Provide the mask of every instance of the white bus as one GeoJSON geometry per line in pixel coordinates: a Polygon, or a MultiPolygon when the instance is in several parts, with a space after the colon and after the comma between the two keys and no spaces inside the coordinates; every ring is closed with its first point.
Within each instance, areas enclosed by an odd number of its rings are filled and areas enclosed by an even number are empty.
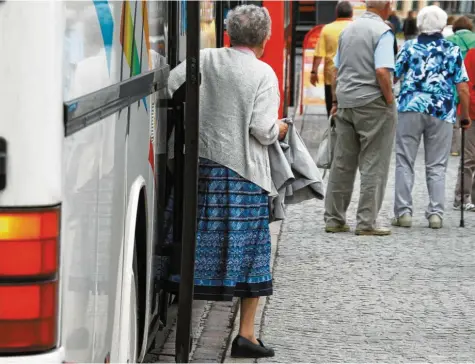
{"type": "Polygon", "coordinates": [[[149,12],[159,9],[155,1],[8,1],[0,1],[0,363],[127,362],[140,361],[146,352],[149,338],[158,325],[154,317],[158,311],[152,266],[156,231],[155,118],[157,101],[166,88],[169,69],[164,56],[150,50],[149,12]]]}

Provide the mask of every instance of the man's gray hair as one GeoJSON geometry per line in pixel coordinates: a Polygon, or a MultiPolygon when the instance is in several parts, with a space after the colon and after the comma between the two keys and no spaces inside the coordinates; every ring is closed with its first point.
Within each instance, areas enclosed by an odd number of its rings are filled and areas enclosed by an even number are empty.
{"type": "Polygon", "coordinates": [[[260,45],[270,36],[271,28],[271,19],[268,11],[265,7],[261,7],[254,5],[241,5],[230,11],[227,16],[227,30],[232,45],[237,46],[242,46],[255,47],[260,45]]]}
{"type": "Polygon", "coordinates": [[[437,6],[431,5],[433,6],[427,6],[421,9],[417,17],[417,26],[421,33],[432,34],[441,32],[447,24],[448,15],[444,10],[437,6]]]}
{"type": "Polygon", "coordinates": [[[378,9],[382,10],[388,3],[391,3],[391,0],[367,0],[366,3],[367,8],[371,8],[378,9]]]}

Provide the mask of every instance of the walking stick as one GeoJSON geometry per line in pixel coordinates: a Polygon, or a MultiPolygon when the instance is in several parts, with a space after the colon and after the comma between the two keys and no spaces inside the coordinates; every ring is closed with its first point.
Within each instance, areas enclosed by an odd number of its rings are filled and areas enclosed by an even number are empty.
{"type": "Polygon", "coordinates": [[[465,198],[464,191],[464,173],[465,151],[464,146],[465,148],[465,132],[466,126],[470,125],[470,121],[466,119],[462,120],[461,121],[461,129],[462,127],[461,134],[461,200],[460,213],[461,211],[460,227],[465,227],[464,222],[464,202],[465,198]]]}

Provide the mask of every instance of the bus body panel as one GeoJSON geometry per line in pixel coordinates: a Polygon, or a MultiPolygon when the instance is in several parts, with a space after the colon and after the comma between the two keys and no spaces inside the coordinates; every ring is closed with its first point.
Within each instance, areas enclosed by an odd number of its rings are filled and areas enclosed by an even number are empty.
{"type": "MultiPolygon", "coordinates": [[[[130,199],[137,199],[129,193],[135,180],[143,179],[147,211],[134,212],[147,214],[146,253],[137,264],[146,267],[145,283],[145,327],[138,328],[145,333],[144,346],[147,337],[153,279],[151,267],[154,243],[155,183],[155,150],[150,136],[154,131],[152,115],[152,97],[148,96],[104,118],[71,133],[65,131],[63,117],[63,102],[77,99],[147,72],[151,67],[147,1],[75,1],[59,2],[51,0],[43,2],[0,2],[0,45],[2,52],[0,63],[0,80],[2,120],[0,124],[0,136],[8,141],[7,189],[0,191],[0,207],[39,207],[61,204],[61,227],[59,288],[58,349],[44,354],[15,356],[21,362],[104,362],[121,345],[119,332],[124,313],[121,309],[124,271],[131,271],[122,263],[131,261],[124,254],[134,242],[124,240],[125,225],[130,225],[125,213],[130,199]]],[[[11,362],[11,357],[0,357],[0,363],[11,362]]],[[[117,357],[123,363],[127,358],[117,357]]]]}
{"type": "Polygon", "coordinates": [[[0,363],[11,364],[53,364],[64,363],[64,348],[60,348],[43,354],[24,356],[20,356],[0,357],[0,363]]]}
{"type": "MultiPolygon", "coordinates": [[[[69,110],[63,112],[63,103],[81,99],[166,64],[166,58],[151,51],[148,8],[152,6],[148,1],[51,1],[40,2],[0,2],[0,46],[2,50],[0,61],[0,80],[2,120],[0,124],[0,136],[8,141],[8,161],[7,188],[0,192],[0,207],[39,207],[61,204],[58,340],[57,349],[44,354],[15,356],[17,362],[103,362],[109,358],[124,362],[128,359],[120,355],[124,328],[126,305],[122,304],[123,293],[130,291],[125,285],[124,273],[130,273],[130,251],[135,239],[125,240],[125,226],[134,229],[132,215],[146,214],[146,238],[141,243],[146,254],[140,257],[138,265],[145,268],[146,274],[140,283],[145,291],[145,327],[140,327],[144,338],[139,348],[140,358],[144,355],[152,313],[150,299],[154,293],[152,267],[154,249],[156,201],[155,158],[156,106],[158,95],[149,95],[98,120],[69,132],[66,121],[69,110]],[[146,199],[143,211],[126,211],[137,198],[136,181],[143,181],[143,192],[146,199]],[[26,44],[25,39],[35,39],[26,44]]],[[[11,362],[12,357],[0,357],[0,363],[11,362]]],[[[164,91],[165,83],[159,87],[164,91]]]]}
{"type": "Polygon", "coordinates": [[[102,121],[67,138],[65,142],[69,162],[65,164],[66,176],[73,176],[75,172],[83,171],[81,177],[65,180],[65,192],[63,206],[62,241],[62,292],[61,297],[63,302],[61,326],[62,342],[65,348],[67,361],[82,362],[98,362],[103,361],[107,352],[106,347],[110,347],[111,343],[104,331],[113,321],[109,312],[118,296],[116,281],[121,273],[118,269],[118,262],[122,246],[124,211],[124,183],[123,173],[124,169],[123,153],[117,153],[116,163],[108,175],[101,175],[101,155],[103,147],[101,143],[104,138],[106,128],[111,127],[116,129],[120,128],[120,123],[125,124],[123,120],[115,120],[112,116],[110,120],[102,121]],[[116,180],[113,176],[121,176],[116,180]]]}
{"type": "Polygon", "coordinates": [[[0,3],[0,109],[2,114],[0,124],[0,137],[7,141],[7,182],[6,189],[0,192],[0,207],[17,207],[55,205],[61,202],[61,175],[62,146],[64,131],[62,125],[62,109],[58,104],[62,99],[62,78],[63,8],[61,3],[55,1],[26,3],[8,2],[0,3]],[[44,19],[56,19],[56,22],[45,22],[44,19]],[[21,30],[11,31],[21,26],[21,30]]]}
{"type": "MultiPolygon", "coordinates": [[[[153,140],[157,122],[150,116],[156,114],[152,112],[156,106],[153,102],[154,98],[148,96],[133,104],[129,107],[130,119],[130,124],[127,137],[127,191],[132,191],[137,180],[141,178],[145,180],[145,191],[146,201],[145,205],[147,218],[146,252],[146,260],[139,263],[145,265],[147,284],[145,288],[146,300],[145,323],[150,322],[150,301],[153,278],[152,267],[154,248],[154,216],[156,203],[155,182],[154,170],[155,166],[155,146],[153,140]],[[149,129],[149,134],[143,133],[143,128],[149,129]]],[[[158,59],[152,60],[149,24],[149,3],[145,1],[130,1],[123,4],[130,4],[122,9],[125,13],[122,18],[127,18],[127,12],[135,19],[130,32],[123,32],[123,43],[130,45],[132,49],[127,53],[128,49],[124,49],[125,58],[124,67],[124,74],[128,73],[132,77],[157,67],[163,57],[155,54],[158,59]]],[[[148,335],[148,325],[144,326],[144,343],[138,348],[139,356],[143,356],[148,335]]],[[[127,202],[134,200],[135,196],[127,195],[127,202]]]]}
{"type": "MultiPolygon", "coordinates": [[[[84,179],[72,178],[72,184],[65,184],[65,209],[69,216],[64,224],[75,228],[65,228],[64,233],[72,245],[64,254],[69,256],[63,284],[63,289],[68,291],[63,297],[73,303],[63,305],[63,320],[62,329],[67,360],[81,362],[102,362],[111,351],[111,359],[125,360],[116,356],[120,344],[120,314],[123,285],[124,262],[130,261],[126,256],[124,233],[127,222],[125,212],[131,198],[137,197],[128,195],[133,183],[139,178],[145,179],[147,218],[146,258],[138,263],[147,267],[146,291],[149,298],[151,289],[151,266],[153,249],[154,179],[153,173],[154,159],[149,158],[154,152],[150,139],[150,120],[151,97],[145,97],[139,101],[67,138],[68,157],[66,176],[72,175],[75,168],[84,172],[84,179]]],[[[73,61],[66,78],[70,80],[67,94],[69,99],[82,96],[139,75],[150,70],[149,42],[147,24],[142,17],[147,16],[146,1],[108,2],[88,2],[66,2],[71,14],[76,11],[69,24],[71,49],[83,49],[83,54],[72,53],[68,58],[73,61]],[[85,36],[82,47],[75,47],[75,43],[82,40],[77,34],[85,36]]],[[[149,303],[147,299],[146,310],[148,319],[149,303]]]]}
{"type": "MultiPolygon", "coordinates": [[[[120,298],[117,282],[122,273],[119,269],[119,261],[123,247],[125,196],[125,168],[127,110],[122,110],[67,137],[65,143],[64,167],[65,171],[64,185],[62,258],[65,263],[63,267],[62,296],[63,303],[61,329],[67,361],[84,362],[103,362],[111,349],[114,318],[115,301],[120,298]]],[[[98,4],[88,1],[65,3],[68,15],[65,56],[65,99],[70,100],[97,91],[120,81],[121,56],[120,33],[121,8],[118,2],[112,4],[105,2],[98,4]]]]}

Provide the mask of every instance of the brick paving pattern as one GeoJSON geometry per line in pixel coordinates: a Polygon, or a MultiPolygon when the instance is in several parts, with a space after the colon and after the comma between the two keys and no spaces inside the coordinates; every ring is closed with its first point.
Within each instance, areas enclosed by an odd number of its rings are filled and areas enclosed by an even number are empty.
{"type": "MultiPolygon", "coordinates": [[[[259,361],[264,362],[475,362],[475,213],[466,213],[466,229],[459,228],[460,212],[452,210],[453,190],[457,174],[458,159],[451,157],[447,177],[446,214],[442,230],[430,230],[423,214],[428,200],[423,161],[424,155],[422,148],[418,156],[416,171],[416,182],[413,193],[415,213],[412,229],[393,228],[393,235],[388,237],[356,237],[354,233],[336,234],[324,234],[323,201],[313,201],[289,207],[286,220],[283,225],[274,268],[274,294],[267,302],[261,328],[262,338],[276,349],[276,357],[259,361]]],[[[326,122],[323,117],[307,116],[301,132],[308,146],[314,152],[326,122]]],[[[384,203],[380,216],[381,225],[389,226],[392,215],[394,186],[394,159],[384,203]]],[[[359,189],[356,184],[352,203],[348,213],[348,222],[354,230],[359,189]]]]}

